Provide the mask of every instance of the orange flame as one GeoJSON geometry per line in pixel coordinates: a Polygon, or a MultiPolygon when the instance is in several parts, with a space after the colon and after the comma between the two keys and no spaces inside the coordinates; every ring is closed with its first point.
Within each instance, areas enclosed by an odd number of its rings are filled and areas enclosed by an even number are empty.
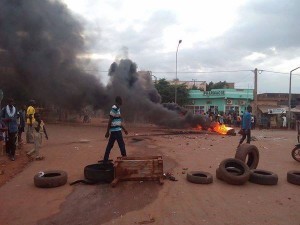
{"type": "Polygon", "coordinates": [[[226,135],[229,130],[233,129],[234,128],[228,127],[224,124],[221,125],[220,123],[215,123],[213,128],[213,132],[214,131],[220,134],[226,135]]]}

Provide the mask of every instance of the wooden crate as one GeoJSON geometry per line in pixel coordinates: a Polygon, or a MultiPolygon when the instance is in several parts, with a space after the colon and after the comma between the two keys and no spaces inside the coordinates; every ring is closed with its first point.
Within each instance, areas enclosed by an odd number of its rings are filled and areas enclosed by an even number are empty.
{"type": "Polygon", "coordinates": [[[147,156],[145,157],[118,157],[114,164],[115,170],[115,178],[111,184],[114,188],[119,181],[157,181],[161,184],[163,184],[163,163],[162,156],[147,156]]]}

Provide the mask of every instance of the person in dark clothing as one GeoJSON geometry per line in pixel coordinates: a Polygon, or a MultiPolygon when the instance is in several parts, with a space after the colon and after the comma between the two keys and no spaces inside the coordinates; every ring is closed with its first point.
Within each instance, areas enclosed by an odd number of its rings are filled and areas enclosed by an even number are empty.
{"type": "Polygon", "coordinates": [[[18,114],[17,116],[17,111],[13,104],[13,99],[8,99],[8,104],[2,109],[1,114],[2,120],[5,124],[8,129],[8,136],[6,139],[6,152],[9,158],[13,161],[15,160],[15,156],[16,144],[18,128],[17,120],[18,114]]]}
{"type": "Polygon", "coordinates": [[[251,117],[252,107],[249,105],[247,108],[247,113],[246,111],[243,115],[242,122],[242,138],[240,139],[238,147],[241,145],[246,138],[247,136],[247,143],[251,144],[250,143],[251,139],[251,117]]]}
{"type": "Polygon", "coordinates": [[[115,141],[117,141],[119,146],[120,150],[122,156],[126,156],[126,152],[125,145],[122,134],[122,130],[124,131],[126,135],[128,134],[127,130],[125,128],[122,124],[122,120],[121,116],[120,107],[122,104],[122,100],[120,96],[117,96],[115,100],[116,105],[113,105],[110,111],[110,116],[107,128],[107,133],[106,131],[105,137],[108,138],[109,136],[109,140],[106,149],[103,161],[106,162],[110,159],[109,158],[110,152],[114,145],[115,141]]]}
{"type": "Polygon", "coordinates": [[[22,109],[20,111],[19,109],[18,116],[19,120],[18,129],[18,147],[21,148],[23,142],[22,138],[22,134],[25,130],[26,118],[26,107],[27,109],[26,105],[23,105],[22,109]]]}

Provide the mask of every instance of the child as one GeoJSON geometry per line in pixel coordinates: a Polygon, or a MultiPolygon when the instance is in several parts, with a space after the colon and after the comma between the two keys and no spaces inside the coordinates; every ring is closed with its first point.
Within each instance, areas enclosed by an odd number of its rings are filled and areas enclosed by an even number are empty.
{"type": "Polygon", "coordinates": [[[39,150],[41,146],[42,142],[42,134],[44,133],[47,140],[48,140],[48,136],[46,130],[44,122],[41,119],[40,114],[37,113],[33,116],[35,117],[35,121],[32,125],[34,129],[33,128],[34,136],[34,148],[26,154],[29,156],[33,155],[35,152],[36,157],[34,158],[37,160],[43,160],[44,158],[44,157],[39,155],[39,150]]]}

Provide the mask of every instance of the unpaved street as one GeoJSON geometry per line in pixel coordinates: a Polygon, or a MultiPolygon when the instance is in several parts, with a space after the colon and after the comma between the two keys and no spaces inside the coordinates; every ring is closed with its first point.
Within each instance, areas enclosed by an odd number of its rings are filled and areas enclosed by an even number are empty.
{"type": "MultiPolygon", "coordinates": [[[[109,184],[91,185],[78,184],[73,186],[67,184],[58,188],[46,189],[36,188],[33,183],[33,177],[37,172],[50,169],[64,170],[69,174],[68,183],[83,178],[83,170],[86,165],[95,163],[102,158],[107,141],[104,137],[106,126],[105,121],[90,125],[47,125],[50,140],[43,143],[42,154],[47,158],[43,161],[30,162],[21,173],[0,187],[0,225],[36,224],[45,225],[55,224],[59,225],[66,224],[79,225],[118,224],[127,225],[142,224],[165,225],[182,224],[243,225],[247,224],[268,225],[300,225],[300,209],[299,186],[293,185],[286,181],[286,174],[288,170],[300,169],[300,164],[292,159],[290,153],[296,141],[296,131],[268,130],[256,130],[252,133],[258,140],[251,142],[260,149],[260,160],[258,168],[272,171],[278,174],[279,178],[278,186],[264,186],[251,183],[241,186],[229,185],[215,178],[215,171],[219,163],[224,159],[234,156],[239,136],[224,136],[213,133],[201,131],[197,134],[185,133],[173,135],[167,130],[151,125],[145,127],[127,124],[129,134],[125,139],[128,156],[162,155],[164,162],[164,171],[172,173],[179,181],[165,180],[164,186],[154,182],[122,182],[112,189],[109,184]],[[209,172],[214,175],[214,183],[207,185],[194,184],[187,181],[184,168],[209,172]],[[89,140],[89,143],[81,143],[80,140],[89,140]]],[[[111,158],[115,158],[120,155],[117,144],[112,151],[111,158]]]]}

